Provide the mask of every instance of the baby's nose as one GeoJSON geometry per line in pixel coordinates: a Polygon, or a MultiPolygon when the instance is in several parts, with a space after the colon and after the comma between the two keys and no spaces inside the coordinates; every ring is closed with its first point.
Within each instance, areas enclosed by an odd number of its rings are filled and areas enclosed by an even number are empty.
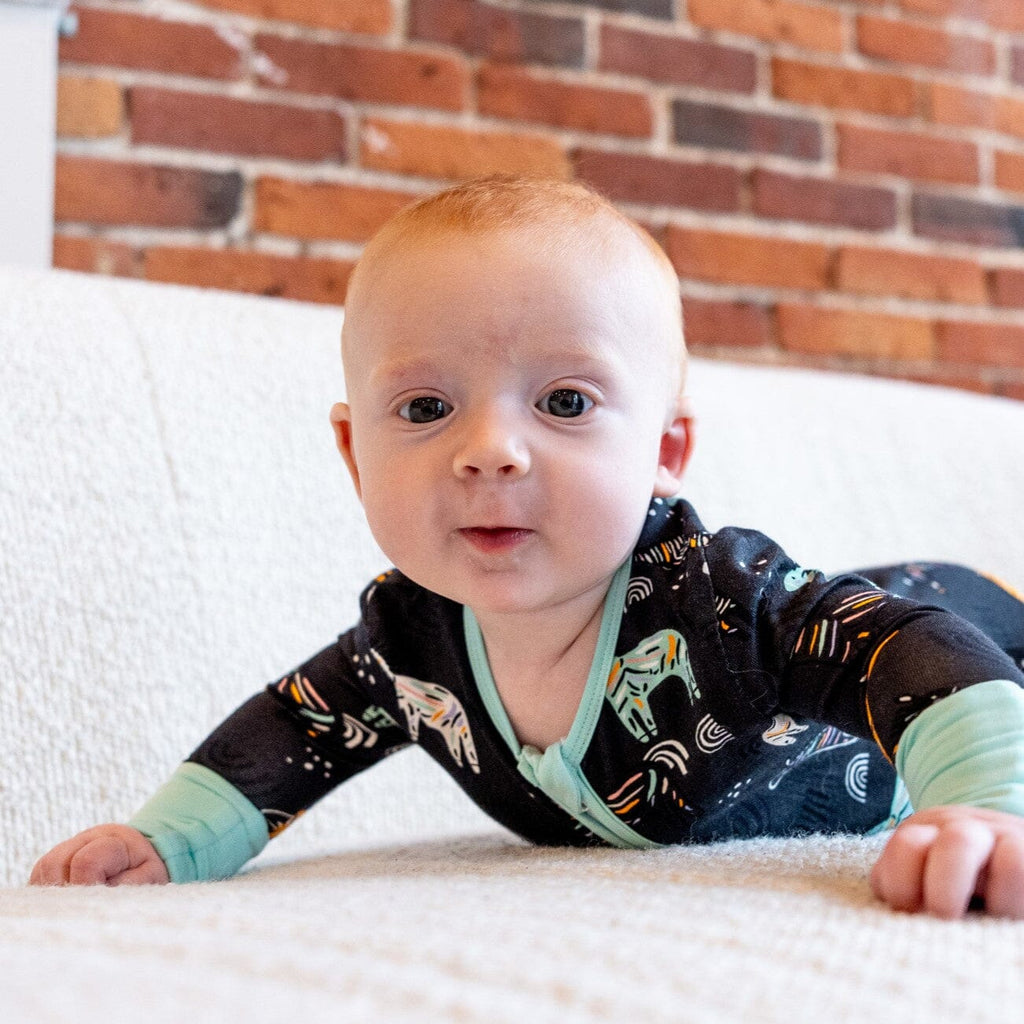
{"type": "Polygon", "coordinates": [[[460,477],[488,476],[513,478],[524,474],[529,470],[530,462],[528,450],[524,441],[498,417],[478,417],[463,434],[453,465],[454,473],[460,477]]]}

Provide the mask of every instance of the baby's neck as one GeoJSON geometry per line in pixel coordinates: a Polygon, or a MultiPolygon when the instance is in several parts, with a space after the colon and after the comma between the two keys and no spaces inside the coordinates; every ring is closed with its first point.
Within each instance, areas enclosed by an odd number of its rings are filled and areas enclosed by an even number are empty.
{"type": "Polygon", "coordinates": [[[574,721],[592,664],[600,631],[605,595],[571,608],[572,614],[547,614],[527,620],[501,616],[477,616],[486,647],[491,673],[506,713],[520,743],[543,749],[567,735],[574,721]]]}

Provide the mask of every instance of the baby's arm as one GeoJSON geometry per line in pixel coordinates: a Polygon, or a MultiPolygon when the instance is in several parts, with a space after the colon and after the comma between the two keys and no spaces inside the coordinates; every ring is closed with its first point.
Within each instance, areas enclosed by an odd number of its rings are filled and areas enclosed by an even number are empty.
{"type": "Polygon", "coordinates": [[[988,914],[1024,919],[1024,691],[1010,680],[982,683],[946,697],[925,710],[905,729],[896,752],[896,767],[906,783],[914,807],[923,808],[899,825],[871,874],[872,886],[877,896],[899,911],[923,910],[949,919],[963,916],[973,896],[981,898],[988,914]]]}
{"type": "Polygon", "coordinates": [[[369,705],[382,696],[365,694],[355,681],[363,674],[354,667],[353,631],[348,632],[288,676],[251,698],[226,719],[131,819],[128,825],[101,825],[58,845],[38,861],[30,880],[39,884],[90,884],[132,882],[186,882],[229,877],[264,848],[269,839],[337,785],[408,743],[408,735],[378,709],[372,726],[362,721],[369,705]]]}
{"type": "MultiPolygon", "coordinates": [[[[877,895],[894,907],[960,917],[977,889],[990,913],[1024,916],[1024,690],[1024,678],[1014,660],[988,635],[956,615],[869,587],[855,576],[830,579],[796,569],[767,542],[757,546],[755,534],[739,532],[735,537],[747,547],[739,564],[759,567],[759,572],[741,575],[718,553],[714,540],[707,548],[713,581],[741,606],[759,608],[757,637],[773,637],[773,644],[760,647],[781,654],[781,662],[769,667],[780,681],[779,706],[785,710],[875,741],[904,781],[917,812],[896,830],[872,878],[877,895]]],[[[975,614],[992,596],[958,586],[944,599],[949,607],[975,614]]],[[[723,637],[723,644],[743,638],[737,633],[723,637]]]]}
{"type": "Polygon", "coordinates": [[[57,845],[37,861],[31,873],[30,885],[81,885],[104,884],[113,886],[127,884],[167,883],[169,879],[167,868],[154,847],[142,833],[128,825],[108,824],[90,828],[57,845]]]}

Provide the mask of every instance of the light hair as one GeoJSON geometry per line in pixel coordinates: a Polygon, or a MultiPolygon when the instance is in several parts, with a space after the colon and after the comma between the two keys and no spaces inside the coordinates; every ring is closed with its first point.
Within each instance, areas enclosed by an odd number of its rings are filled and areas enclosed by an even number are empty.
{"type": "MultiPolygon", "coordinates": [[[[358,287],[361,267],[402,248],[412,241],[447,232],[473,233],[558,225],[592,229],[597,226],[618,226],[641,243],[671,287],[678,293],[678,277],[663,249],[647,231],[620,211],[600,193],[582,182],[530,176],[493,175],[468,180],[442,191],[416,200],[393,216],[368,243],[349,283],[349,295],[358,287]]],[[[571,248],[573,240],[570,234],[552,232],[546,240],[548,249],[561,255],[571,248]]],[[[598,244],[610,248],[622,240],[591,230],[587,238],[588,245],[598,244]]]]}

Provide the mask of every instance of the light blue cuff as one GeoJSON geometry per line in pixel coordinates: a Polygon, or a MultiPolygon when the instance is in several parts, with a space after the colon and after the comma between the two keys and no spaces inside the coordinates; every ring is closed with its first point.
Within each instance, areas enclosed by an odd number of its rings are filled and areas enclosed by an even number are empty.
{"type": "Polygon", "coordinates": [[[172,882],[204,881],[228,877],[261,851],[269,840],[265,817],[242,793],[212,770],[186,761],[128,823],[148,837],[166,865],[172,882]]]}
{"type": "Polygon", "coordinates": [[[896,769],[905,783],[915,810],[946,804],[962,804],[993,809],[1024,816],[1024,689],[1009,680],[994,680],[972,686],[941,699],[923,711],[904,731],[896,753],[896,769]]]}

